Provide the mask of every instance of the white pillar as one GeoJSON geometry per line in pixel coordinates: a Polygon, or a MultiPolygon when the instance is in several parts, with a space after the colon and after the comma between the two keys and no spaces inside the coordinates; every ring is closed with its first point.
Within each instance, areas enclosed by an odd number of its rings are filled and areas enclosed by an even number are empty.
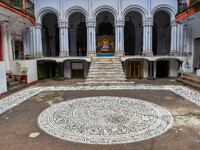
{"type": "Polygon", "coordinates": [[[124,56],[124,21],[116,21],[115,28],[115,37],[116,35],[115,40],[115,50],[116,56],[124,56]]]}
{"type": "Polygon", "coordinates": [[[60,46],[60,52],[59,56],[62,57],[70,56],[69,55],[69,42],[68,37],[69,39],[68,32],[68,23],[66,22],[59,22],[59,30],[60,46]]]}
{"type": "Polygon", "coordinates": [[[95,56],[96,56],[96,26],[94,21],[93,20],[89,20],[87,23],[87,56],[92,56],[90,57],[95,56]]]}
{"type": "Polygon", "coordinates": [[[170,55],[177,55],[177,25],[174,20],[171,24],[171,44],[170,55]]]}
{"type": "Polygon", "coordinates": [[[8,30],[7,33],[8,49],[9,60],[13,60],[13,56],[12,45],[12,41],[11,30],[8,30]]]}
{"type": "Polygon", "coordinates": [[[153,19],[151,18],[149,18],[143,22],[143,53],[142,53],[143,55],[152,56],[153,54],[152,48],[152,44],[153,32],[152,33],[153,25],[153,19]]]}
{"type": "Polygon", "coordinates": [[[36,24],[35,28],[35,32],[36,44],[36,56],[37,58],[42,57],[43,57],[42,44],[42,34],[41,29],[42,31],[42,25],[40,24],[36,24]]]}
{"type": "Polygon", "coordinates": [[[184,38],[183,25],[182,23],[180,26],[180,53],[178,54],[182,55],[184,51],[184,42],[183,44],[184,38]]]}
{"type": "Polygon", "coordinates": [[[5,61],[6,68],[6,72],[10,72],[9,56],[8,44],[7,31],[7,23],[4,23],[0,26],[2,26],[2,31],[1,29],[2,33],[2,46],[3,58],[4,63],[5,61]]]}

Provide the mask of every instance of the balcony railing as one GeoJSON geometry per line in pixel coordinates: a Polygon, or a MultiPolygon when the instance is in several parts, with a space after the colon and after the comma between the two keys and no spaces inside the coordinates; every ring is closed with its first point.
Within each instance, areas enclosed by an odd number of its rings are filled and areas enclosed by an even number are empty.
{"type": "Polygon", "coordinates": [[[32,16],[34,16],[34,4],[29,0],[0,0],[0,2],[2,2],[12,7],[14,7],[14,8],[27,13],[32,16]]]}

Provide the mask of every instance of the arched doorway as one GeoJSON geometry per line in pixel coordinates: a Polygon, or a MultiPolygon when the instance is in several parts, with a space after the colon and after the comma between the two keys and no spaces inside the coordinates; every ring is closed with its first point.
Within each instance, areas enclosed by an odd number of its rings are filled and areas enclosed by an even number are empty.
{"type": "Polygon", "coordinates": [[[131,11],[133,12],[130,12],[126,15],[125,20],[124,37],[124,41],[125,55],[140,55],[142,54],[143,36],[142,20],[142,16],[137,12],[131,11]]]}
{"type": "Polygon", "coordinates": [[[86,56],[87,50],[87,35],[86,20],[85,16],[81,13],[73,13],[69,18],[69,46],[70,56],[86,56]]]}
{"type": "Polygon", "coordinates": [[[96,26],[96,50],[97,56],[114,56],[115,54],[115,35],[114,20],[114,16],[109,12],[101,12],[101,13],[97,15],[96,20],[97,25],[96,26]]]}
{"type": "Polygon", "coordinates": [[[59,42],[59,34],[58,21],[57,16],[53,13],[49,13],[45,15],[44,16],[42,19],[42,43],[43,55],[46,57],[50,57],[59,56],[60,49],[59,42]]]}
{"type": "Polygon", "coordinates": [[[156,55],[169,55],[170,51],[170,46],[171,34],[170,19],[170,15],[164,11],[158,11],[154,16],[153,34],[153,54],[156,55]]]}

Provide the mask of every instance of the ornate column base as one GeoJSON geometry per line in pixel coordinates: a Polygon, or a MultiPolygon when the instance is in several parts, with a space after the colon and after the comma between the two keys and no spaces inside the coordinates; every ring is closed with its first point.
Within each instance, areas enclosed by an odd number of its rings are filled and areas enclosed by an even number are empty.
{"type": "Polygon", "coordinates": [[[124,52],[119,52],[121,51],[117,52],[119,51],[115,52],[116,57],[117,56],[121,56],[120,57],[124,56],[124,52]]]}
{"type": "Polygon", "coordinates": [[[171,51],[170,54],[172,56],[178,56],[178,52],[176,51],[171,51]]]}
{"type": "Polygon", "coordinates": [[[88,58],[89,57],[96,57],[96,52],[91,51],[93,52],[89,51],[87,53],[88,58]]]}
{"type": "Polygon", "coordinates": [[[142,55],[145,56],[153,56],[153,51],[146,51],[142,52],[142,55]]]}
{"type": "Polygon", "coordinates": [[[39,52],[36,54],[36,58],[40,58],[45,57],[42,55],[44,54],[39,52]]]}
{"type": "Polygon", "coordinates": [[[181,55],[188,56],[192,56],[192,54],[187,52],[185,52],[181,55]]]}
{"type": "Polygon", "coordinates": [[[60,52],[59,55],[59,57],[68,57],[69,56],[69,52],[60,52]]]}

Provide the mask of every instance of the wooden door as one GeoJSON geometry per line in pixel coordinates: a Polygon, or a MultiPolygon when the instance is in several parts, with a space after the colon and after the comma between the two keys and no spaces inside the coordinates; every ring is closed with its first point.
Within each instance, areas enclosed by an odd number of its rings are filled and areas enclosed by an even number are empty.
{"type": "Polygon", "coordinates": [[[132,79],[139,79],[143,77],[143,68],[142,65],[143,67],[142,63],[143,65],[142,61],[128,61],[127,64],[127,78],[132,79]]]}

